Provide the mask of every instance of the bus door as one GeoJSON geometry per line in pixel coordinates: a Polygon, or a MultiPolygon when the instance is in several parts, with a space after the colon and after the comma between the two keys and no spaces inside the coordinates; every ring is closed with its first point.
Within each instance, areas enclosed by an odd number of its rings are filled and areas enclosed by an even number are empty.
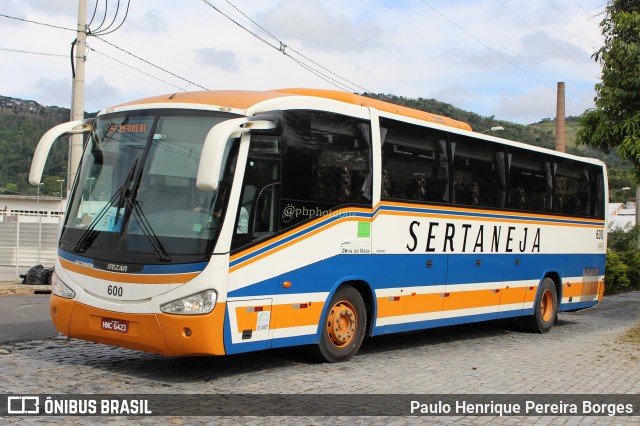
{"type": "Polygon", "coordinates": [[[275,320],[273,297],[277,292],[278,280],[278,272],[276,267],[270,267],[260,255],[259,246],[278,230],[278,219],[280,176],[279,142],[275,137],[252,135],[251,142],[242,178],[242,185],[236,209],[232,209],[235,213],[231,251],[232,258],[239,255],[243,260],[240,266],[235,266],[235,260],[231,262],[228,301],[229,332],[231,336],[231,345],[226,346],[227,353],[234,353],[260,349],[270,348],[273,335],[275,320]]]}

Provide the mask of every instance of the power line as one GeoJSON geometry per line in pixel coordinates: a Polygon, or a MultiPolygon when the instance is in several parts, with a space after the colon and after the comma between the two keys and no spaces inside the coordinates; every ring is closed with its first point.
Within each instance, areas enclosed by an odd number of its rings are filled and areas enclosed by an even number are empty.
{"type": "MultiPolygon", "coordinates": [[[[426,2],[426,0],[421,0],[425,5],[437,13],[467,35],[482,45],[496,55],[533,80],[537,82],[548,89],[554,93],[556,93],[556,90],[547,84],[542,81],[532,74],[516,64],[512,61],[470,33],[451,19],[434,7],[426,2]]],[[[567,97],[570,102],[579,107],[585,109],[587,108],[572,100],[571,98],[567,97]]]]}
{"type": "Polygon", "coordinates": [[[596,78],[600,78],[598,76],[593,74],[593,73],[575,60],[567,53],[537,30],[530,25],[522,18],[515,13],[499,0],[494,0],[499,4],[506,10],[519,20],[543,39],[561,53],[574,63],[581,68],[591,76],[596,78]]]}
{"type": "Polygon", "coordinates": [[[599,44],[592,39],[591,39],[589,35],[588,35],[572,20],[559,8],[553,3],[549,0],[546,1],[554,8],[568,21],[589,40],[596,46],[599,44]]]}
{"type": "Polygon", "coordinates": [[[141,70],[131,65],[98,51],[94,48],[88,47],[89,50],[107,58],[113,61],[123,65],[136,71],[140,73],[148,76],[170,86],[174,89],[181,89],[180,87],[164,80],[151,74],[141,70]]]}
{"type": "Polygon", "coordinates": [[[5,51],[19,53],[31,54],[47,56],[60,57],[64,57],[65,59],[68,55],[58,54],[39,52],[37,52],[21,50],[5,48],[0,48],[0,51],[5,51]]]}
{"type": "Polygon", "coordinates": [[[280,52],[310,72],[338,88],[342,90],[359,93],[360,91],[372,93],[373,92],[334,72],[317,62],[312,60],[298,51],[290,47],[256,22],[229,1],[225,0],[229,4],[253,24],[257,30],[270,37],[278,44],[276,46],[261,36],[232,17],[229,13],[222,10],[207,0],[201,0],[206,4],[248,33],[272,48],[280,52]],[[289,50],[299,57],[298,59],[288,52],[289,50]]]}
{"type": "Polygon", "coordinates": [[[2,14],[0,14],[1,17],[5,17],[6,18],[34,24],[60,29],[75,32],[78,30],[65,27],[34,21],[2,14]]]}
{"type": "MultiPolygon", "coordinates": [[[[89,35],[102,35],[102,36],[113,33],[123,26],[127,18],[129,12],[130,4],[130,0],[128,0],[126,10],[123,18],[119,25],[115,28],[109,31],[107,31],[115,22],[117,18],[120,8],[120,0],[118,0],[116,11],[113,19],[111,23],[105,28],[101,30],[91,31],[89,28],[89,35]]],[[[105,10],[105,17],[106,15],[106,8],[105,10]]]]}
{"type": "Polygon", "coordinates": [[[154,64],[153,63],[134,54],[104,39],[99,36],[93,36],[97,39],[119,50],[124,53],[137,59],[162,71],[175,77],[185,82],[200,88],[204,90],[210,90],[194,82],[178,75],[166,69],[154,64]]]}
{"type": "MultiPolygon", "coordinates": [[[[181,80],[189,84],[200,88],[204,90],[210,90],[205,87],[178,75],[172,72],[134,54],[118,46],[103,39],[99,35],[91,34],[87,34],[93,36],[97,39],[141,61],[181,80]]],[[[31,20],[16,17],[3,14],[0,14],[0,17],[16,20],[33,24],[59,29],[68,31],[77,32],[77,30],[69,28],[31,20]]],[[[14,51],[17,53],[24,53],[41,54],[45,55],[67,57],[66,55],[60,55],[40,53],[36,52],[20,51],[9,49],[0,49],[1,50],[10,51],[14,51]]],[[[174,87],[178,87],[178,86],[165,82],[166,83],[174,87]]],[[[153,77],[159,80],[164,82],[163,80],[153,77]]]]}

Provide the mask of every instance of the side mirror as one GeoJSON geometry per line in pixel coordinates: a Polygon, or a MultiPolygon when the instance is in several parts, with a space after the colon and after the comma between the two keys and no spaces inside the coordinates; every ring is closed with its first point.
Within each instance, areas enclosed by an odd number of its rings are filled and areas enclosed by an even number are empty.
{"type": "Polygon", "coordinates": [[[227,146],[230,138],[238,137],[250,130],[242,127],[249,119],[242,117],[225,121],[212,127],[206,136],[202,150],[197,174],[196,185],[198,189],[206,191],[214,191],[218,189],[218,185],[222,168],[222,163],[227,146]]]}
{"type": "Polygon", "coordinates": [[[45,133],[41,138],[36,148],[32,161],[29,178],[29,182],[34,185],[40,184],[44,167],[52,145],[59,137],[72,134],[81,134],[89,132],[93,126],[94,118],[78,120],[61,124],[54,127],[45,133]]]}
{"type": "Polygon", "coordinates": [[[213,191],[217,190],[223,165],[224,156],[230,139],[239,137],[246,133],[271,135],[280,134],[282,131],[282,120],[281,115],[269,113],[252,117],[245,117],[228,120],[218,124],[211,128],[206,137],[202,150],[197,174],[196,185],[199,190],[209,191],[213,191]]]}

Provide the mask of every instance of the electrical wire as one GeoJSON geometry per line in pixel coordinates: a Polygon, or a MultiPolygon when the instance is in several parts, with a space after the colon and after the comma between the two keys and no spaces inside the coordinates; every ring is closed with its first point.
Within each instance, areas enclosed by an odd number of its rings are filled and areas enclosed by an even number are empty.
{"type": "Polygon", "coordinates": [[[261,36],[232,17],[229,14],[207,0],[201,0],[207,5],[239,27],[254,37],[288,57],[296,63],[320,78],[333,85],[341,90],[358,93],[364,92],[373,93],[373,92],[334,72],[317,62],[312,60],[298,51],[290,47],[245,14],[228,0],[224,0],[231,5],[246,18],[255,25],[258,30],[264,34],[272,38],[279,45],[275,45],[265,39],[265,37],[261,36]],[[288,50],[300,57],[298,58],[286,51],[288,50]],[[316,69],[320,67],[323,71],[316,69]]]}
{"type": "Polygon", "coordinates": [[[106,19],[108,11],[108,0],[105,0],[105,10],[102,21],[96,30],[97,31],[99,31],[104,23],[106,19]]]}
{"type": "Polygon", "coordinates": [[[91,30],[89,26],[88,35],[105,35],[110,34],[116,31],[123,26],[128,16],[129,11],[130,7],[130,0],[128,0],[126,10],[121,22],[112,30],[108,31],[115,23],[120,9],[120,0],[118,0],[116,10],[113,18],[110,24],[106,27],[102,29],[91,30]]]}
{"type": "MultiPolygon", "coordinates": [[[[118,0],[117,3],[116,10],[114,14],[114,16],[111,22],[108,26],[103,29],[100,30],[95,32],[98,33],[102,31],[106,31],[110,28],[112,27],[116,20],[120,9],[120,0],[118,0]]],[[[109,4],[108,3],[108,0],[105,0],[105,5],[109,4]]],[[[108,6],[105,6],[105,19],[106,17],[106,7],[108,6]]]]}
{"type": "Polygon", "coordinates": [[[76,32],[78,30],[65,27],[50,24],[34,21],[2,14],[0,14],[0,17],[4,17],[6,18],[20,21],[49,27],[59,29],[76,32]]]}
{"type": "Polygon", "coordinates": [[[137,59],[149,65],[175,77],[185,82],[200,88],[204,90],[210,90],[205,87],[185,78],[178,75],[172,72],[134,54],[106,40],[99,36],[93,36],[97,39],[119,50],[124,53],[137,59]]]}
{"type": "Polygon", "coordinates": [[[90,27],[93,22],[94,18],[95,18],[96,14],[98,8],[99,0],[96,0],[96,2],[92,16],[90,21],[87,26],[88,27],[90,27]]]}
{"type": "Polygon", "coordinates": [[[522,18],[510,9],[503,3],[499,0],[494,0],[511,14],[519,20],[530,29],[533,31],[540,37],[553,47],[586,72],[592,77],[599,78],[599,76],[593,74],[592,72],[572,58],[571,56],[550,40],[543,34],[534,28],[530,25],[522,18]]]}
{"type": "Polygon", "coordinates": [[[127,6],[127,8],[125,12],[125,16],[123,17],[122,21],[117,27],[110,31],[106,32],[102,31],[103,32],[98,33],[98,35],[105,35],[110,34],[116,31],[120,28],[122,27],[126,20],[129,12],[130,2],[130,0],[129,0],[127,6]]]}
{"type": "Polygon", "coordinates": [[[0,48],[0,51],[4,51],[18,53],[32,54],[39,55],[47,56],[60,57],[67,57],[67,55],[39,52],[28,51],[15,49],[5,48],[0,48]]]}
{"type": "Polygon", "coordinates": [[[113,61],[123,65],[136,71],[140,73],[150,77],[163,83],[170,86],[174,89],[182,89],[176,85],[162,79],[151,74],[141,70],[131,65],[110,56],[99,51],[92,47],[88,47],[89,50],[97,54],[105,57],[113,61]]]}
{"type": "MultiPolygon", "coordinates": [[[[421,2],[434,11],[453,25],[487,49],[533,80],[556,94],[556,90],[523,68],[519,66],[508,58],[479,39],[470,33],[451,19],[445,15],[425,0],[421,0],[421,2]]],[[[568,97],[566,97],[569,101],[580,108],[587,109],[586,107],[568,97]]]]}
{"type": "Polygon", "coordinates": [[[549,0],[546,1],[554,8],[569,22],[580,32],[590,41],[596,46],[600,44],[596,42],[588,35],[572,20],[557,6],[549,0]]]}

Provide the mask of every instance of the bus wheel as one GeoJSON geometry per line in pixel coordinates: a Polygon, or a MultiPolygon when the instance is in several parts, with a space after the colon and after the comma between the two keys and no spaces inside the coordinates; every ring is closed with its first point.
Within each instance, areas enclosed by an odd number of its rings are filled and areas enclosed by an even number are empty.
{"type": "Polygon", "coordinates": [[[364,302],[359,292],[351,286],[343,286],[337,290],[330,302],[322,324],[320,342],[317,349],[319,360],[329,362],[336,362],[347,361],[356,354],[364,339],[366,324],[366,314],[364,302]]]}
{"type": "Polygon", "coordinates": [[[558,308],[558,297],[554,281],[551,278],[547,277],[543,279],[534,307],[534,314],[524,318],[524,322],[525,328],[529,331],[539,333],[549,332],[556,320],[558,308]]]}

